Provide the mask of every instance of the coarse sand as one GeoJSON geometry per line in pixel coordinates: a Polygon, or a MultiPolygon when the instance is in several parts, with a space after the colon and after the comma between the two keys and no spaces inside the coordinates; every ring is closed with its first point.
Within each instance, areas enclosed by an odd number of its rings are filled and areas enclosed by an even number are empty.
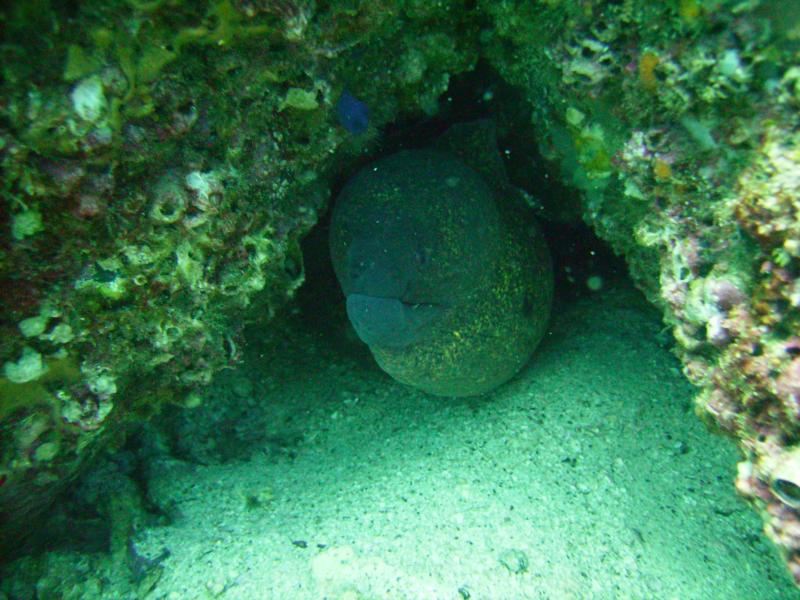
{"type": "Polygon", "coordinates": [[[282,339],[282,351],[268,361],[258,359],[271,353],[252,349],[243,368],[216,381],[211,396],[235,402],[235,387],[260,408],[252,413],[265,436],[255,436],[243,458],[202,465],[165,455],[150,465],[147,488],[152,502],[173,517],[170,525],[143,529],[135,537],[134,554],[148,561],[168,550],[160,576],[147,598],[301,599],[659,599],[782,600],[799,597],[774,550],[762,537],[759,517],[736,495],[732,484],[738,453],[731,441],[710,433],[692,412],[692,388],[683,377],[657,315],[632,291],[618,288],[555,310],[550,332],[523,373],[486,397],[453,400],[428,396],[398,384],[379,370],[358,344],[299,325],[282,339]]]}

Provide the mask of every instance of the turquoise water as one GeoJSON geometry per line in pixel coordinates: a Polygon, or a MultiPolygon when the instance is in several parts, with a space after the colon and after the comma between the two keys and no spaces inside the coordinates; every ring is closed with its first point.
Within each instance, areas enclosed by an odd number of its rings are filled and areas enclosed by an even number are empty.
{"type": "MultiPolygon", "coordinates": [[[[800,599],[783,563],[800,565],[793,498],[771,492],[795,489],[777,470],[795,466],[798,304],[800,12],[777,0],[563,1],[472,0],[15,0],[0,7],[0,557],[0,599],[518,599],[800,599]],[[444,169],[434,181],[404,171],[387,189],[401,192],[390,207],[405,216],[413,195],[422,216],[373,231],[361,251],[342,250],[343,272],[376,256],[403,256],[402,267],[379,259],[350,293],[350,327],[342,293],[328,265],[330,210],[349,178],[361,169],[382,179],[379,159],[405,149],[440,147],[448,127],[479,120],[500,132],[500,144],[478,143],[465,129],[446,146],[486,180],[481,184],[444,169]],[[751,506],[736,495],[732,481],[741,452],[697,420],[678,353],[694,382],[713,372],[697,404],[726,418],[753,469],[751,506]],[[516,334],[549,302],[546,261],[521,257],[532,245],[529,215],[538,217],[554,260],[556,300],[551,324],[542,318],[528,341],[516,334]],[[434,202],[444,196],[461,209],[460,228],[431,228],[434,202]],[[446,356],[467,387],[428,386],[446,356]],[[464,200],[484,183],[507,202],[479,210],[464,200]],[[510,208],[521,208],[477,250],[497,207],[510,208]],[[419,272],[441,263],[457,265],[459,277],[425,282],[419,272]],[[477,333],[469,361],[452,358],[464,327],[477,333]],[[480,398],[436,398],[418,390],[460,394],[492,388],[480,398]],[[357,334],[396,353],[372,356],[357,334]],[[514,374],[546,326],[545,337],[530,362],[514,374]],[[432,338],[445,352],[415,353],[432,338]],[[628,273],[659,312],[634,291],[628,273]],[[464,321],[443,320],[467,307],[464,321]],[[416,386],[404,387],[377,366],[416,386]]],[[[354,220],[381,220],[393,214],[366,192],[354,220]]]]}
{"type": "Polygon", "coordinates": [[[253,343],[241,368],[218,375],[201,406],[167,413],[145,429],[125,452],[109,455],[73,496],[73,510],[92,499],[101,515],[132,531],[132,541],[105,553],[63,549],[6,568],[2,585],[9,597],[26,597],[25,573],[38,575],[41,598],[261,598],[558,599],[787,599],[797,595],[773,549],[758,534],[759,520],[732,488],[737,453],[731,442],[709,434],[691,412],[691,390],[660,335],[659,320],[637,293],[622,286],[563,306],[533,361],[511,383],[480,399],[442,400],[399,385],[378,369],[352,333],[346,336],[340,310],[293,316],[272,345],[253,343]]]}

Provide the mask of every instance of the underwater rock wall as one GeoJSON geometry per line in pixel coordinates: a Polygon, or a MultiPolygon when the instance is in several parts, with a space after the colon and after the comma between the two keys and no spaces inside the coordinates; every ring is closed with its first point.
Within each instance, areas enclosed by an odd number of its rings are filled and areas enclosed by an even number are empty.
{"type": "Polygon", "coordinates": [[[379,127],[405,111],[433,110],[451,75],[474,66],[477,29],[460,3],[342,2],[213,0],[206,2],[116,0],[69,3],[29,0],[10,3],[2,9],[2,83],[0,87],[0,163],[3,171],[2,248],[0,255],[0,297],[2,301],[0,404],[0,545],[18,551],[20,538],[95,452],[115,439],[126,422],[153,416],[165,402],[195,404],[202,401],[200,390],[216,372],[240,359],[242,326],[250,319],[268,320],[304,279],[298,240],[315,223],[329,196],[326,179],[334,159],[340,163],[368,148],[379,127]],[[344,92],[370,108],[371,128],[358,137],[335,105],[344,92]]]}
{"type": "Polygon", "coordinates": [[[735,486],[763,515],[766,535],[782,549],[795,579],[800,582],[800,451],[795,447],[800,433],[800,278],[800,155],[798,134],[800,99],[800,15],[779,2],[758,2],[681,0],[673,2],[565,3],[483,2],[494,23],[485,53],[507,81],[526,91],[543,154],[559,164],[563,179],[582,191],[583,218],[626,259],[633,278],[651,301],[661,308],[672,330],[687,379],[699,386],[695,409],[702,418],[736,439],[743,454],[735,486]]]}
{"type": "Polygon", "coordinates": [[[798,260],[800,253],[798,110],[800,106],[800,19],[778,1],[672,0],[667,2],[463,1],[125,0],[64,3],[14,1],[2,10],[2,81],[0,85],[0,161],[3,171],[0,363],[0,505],[3,541],[15,540],[22,524],[46,508],[96,451],[111,442],[128,421],[151,417],[166,402],[196,404],[212,374],[238,360],[242,325],[256,318],[265,323],[304,279],[298,240],[316,221],[328,201],[330,183],[376,145],[379,128],[404,116],[434,113],[452,75],[472,69],[480,56],[526,97],[541,153],[559,168],[564,183],[580,191],[584,219],[626,259],[635,282],[666,315],[688,378],[699,387],[697,413],[735,438],[744,454],[736,486],[764,515],[767,534],[783,549],[795,577],[800,579],[800,452],[795,450],[800,412],[800,369],[798,260]]]}

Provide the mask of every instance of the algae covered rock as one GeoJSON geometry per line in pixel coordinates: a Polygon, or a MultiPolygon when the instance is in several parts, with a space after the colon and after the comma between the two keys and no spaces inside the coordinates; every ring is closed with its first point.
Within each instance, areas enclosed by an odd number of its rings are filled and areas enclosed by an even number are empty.
{"type": "Polygon", "coordinates": [[[701,389],[695,403],[698,415],[735,439],[742,453],[736,488],[762,515],[768,537],[780,548],[796,583],[800,581],[800,513],[774,469],[787,464],[800,437],[800,372],[797,361],[800,314],[800,205],[797,201],[800,177],[799,129],[800,15],[777,0],[638,2],[597,2],[588,10],[577,3],[551,3],[547,9],[525,2],[481,2],[482,8],[493,17],[494,29],[486,38],[485,55],[504,80],[518,87],[527,102],[541,153],[558,168],[560,181],[579,190],[584,220],[625,259],[630,275],[651,302],[662,309],[687,378],[701,389]]]}
{"type": "Polygon", "coordinates": [[[494,190],[480,174],[443,149],[403,150],[365,167],[352,178],[339,195],[332,219],[330,245],[334,268],[346,298],[348,316],[360,338],[367,343],[380,367],[399,381],[437,395],[466,396],[484,393],[507,381],[529,360],[547,326],[553,289],[552,272],[548,251],[539,229],[497,185],[494,190]]]}
{"type": "Polygon", "coordinates": [[[266,325],[290,299],[305,277],[299,240],[317,221],[331,179],[349,154],[369,149],[379,128],[403,112],[434,110],[451,77],[472,67],[477,59],[477,18],[469,11],[399,2],[377,3],[252,2],[228,0],[150,2],[91,0],[74,4],[47,0],[16,0],[0,4],[0,184],[3,189],[0,248],[0,558],[25,552],[41,529],[42,515],[104,448],[168,404],[197,405],[213,375],[241,360],[245,324],[258,319],[266,325]],[[336,102],[345,89],[370,106],[369,130],[357,138],[337,121],[336,102]],[[374,73],[392,74],[376,83],[374,73]]]}

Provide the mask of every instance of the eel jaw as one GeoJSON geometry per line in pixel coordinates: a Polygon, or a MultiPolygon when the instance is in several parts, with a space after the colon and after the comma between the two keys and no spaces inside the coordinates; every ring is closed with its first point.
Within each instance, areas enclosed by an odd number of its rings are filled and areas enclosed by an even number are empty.
{"type": "Polygon", "coordinates": [[[393,348],[404,348],[425,338],[427,326],[446,308],[440,305],[427,303],[409,303],[397,298],[388,298],[355,293],[347,295],[346,307],[348,316],[360,339],[370,346],[393,348]]]}

